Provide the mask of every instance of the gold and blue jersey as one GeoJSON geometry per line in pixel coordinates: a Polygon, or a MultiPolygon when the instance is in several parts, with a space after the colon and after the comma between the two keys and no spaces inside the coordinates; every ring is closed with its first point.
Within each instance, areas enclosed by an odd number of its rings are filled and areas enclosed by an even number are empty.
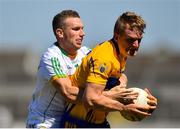
{"type": "MultiPolygon", "coordinates": [[[[114,80],[112,79],[118,80],[125,68],[126,61],[120,63],[119,56],[117,49],[112,41],[106,41],[96,46],[83,60],[81,64],[77,69],[75,73],[70,77],[73,84],[81,88],[85,88],[85,86],[87,82],[91,83],[100,84],[104,86],[105,89],[107,83],[109,83],[108,80],[114,80]]],[[[103,123],[106,117],[107,113],[99,110],[89,109],[85,108],[82,103],[74,104],[69,103],[66,112],[68,112],[69,116],[82,120],[84,120],[90,123],[97,123],[95,124],[103,123]]],[[[110,89],[111,87],[107,88],[110,89]]]]}

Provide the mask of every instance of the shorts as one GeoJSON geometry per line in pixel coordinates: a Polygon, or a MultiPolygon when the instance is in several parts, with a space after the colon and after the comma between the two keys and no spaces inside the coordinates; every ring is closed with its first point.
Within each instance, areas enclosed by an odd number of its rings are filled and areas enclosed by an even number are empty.
{"type": "Polygon", "coordinates": [[[65,113],[62,118],[61,123],[62,127],[60,128],[110,128],[110,125],[106,119],[103,123],[100,124],[90,123],[86,121],[81,119],[75,118],[71,116],[66,113],[65,113]]]}

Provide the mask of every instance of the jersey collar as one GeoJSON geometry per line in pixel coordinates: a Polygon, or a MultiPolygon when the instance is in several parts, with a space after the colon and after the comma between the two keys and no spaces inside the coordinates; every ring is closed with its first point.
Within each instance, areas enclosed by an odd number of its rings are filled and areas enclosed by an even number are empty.
{"type": "Polygon", "coordinates": [[[73,59],[77,56],[77,52],[75,55],[70,55],[62,48],[58,45],[58,42],[55,42],[55,44],[65,56],[70,57],[72,59],[73,59]]]}

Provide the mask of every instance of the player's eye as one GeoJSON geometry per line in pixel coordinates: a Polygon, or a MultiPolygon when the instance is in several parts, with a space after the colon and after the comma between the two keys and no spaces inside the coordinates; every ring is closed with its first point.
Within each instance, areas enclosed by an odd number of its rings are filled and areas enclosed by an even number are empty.
{"type": "Polygon", "coordinates": [[[140,43],[142,38],[129,38],[131,37],[127,38],[126,37],[126,41],[130,44],[134,43],[137,39],[139,44],[140,43]]]}
{"type": "Polygon", "coordinates": [[[74,27],[73,30],[76,31],[80,30],[82,28],[78,27],[74,27]]]}
{"type": "Polygon", "coordinates": [[[140,38],[139,40],[138,38],[138,43],[141,43],[142,38],[140,38]]]}

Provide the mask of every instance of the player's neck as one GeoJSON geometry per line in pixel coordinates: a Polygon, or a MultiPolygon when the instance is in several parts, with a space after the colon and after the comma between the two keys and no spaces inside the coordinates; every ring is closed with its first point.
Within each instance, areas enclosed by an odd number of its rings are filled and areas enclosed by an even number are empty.
{"type": "Polygon", "coordinates": [[[77,54],[77,50],[74,50],[73,48],[73,50],[69,48],[70,49],[67,48],[63,50],[67,51],[66,52],[68,57],[72,60],[76,58],[77,54]]]}
{"type": "Polygon", "coordinates": [[[126,61],[127,60],[127,56],[123,55],[125,54],[120,53],[119,55],[120,61],[126,61]]]}
{"type": "Polygon", "coordinates": [[[72,60],[76,58],[77,54],[77,51],[76,53],[71,55],[69,53],[68,57],[72,60]]]}
{"type": "Polygon", "coordinates": [[[77,54],[77,50],[73,50],[69,48],[64,46],[65,45],[59,44],[58,45],[58,46],[64,54],[70,58],[72,60],[76,58],[77,54]]]}

